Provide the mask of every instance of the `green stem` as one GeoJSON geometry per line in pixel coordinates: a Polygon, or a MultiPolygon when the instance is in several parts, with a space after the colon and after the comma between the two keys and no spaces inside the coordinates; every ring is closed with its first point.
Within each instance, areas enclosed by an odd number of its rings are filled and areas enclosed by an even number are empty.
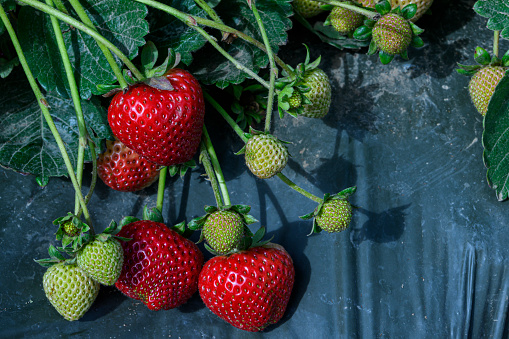
{"type": "Polygon", "coordinates": [[[247,142],[247,138],[244,134],[244,132],[240,127],[231,117],[220,105],[215,99],[206,92],[204,91],[203,93],[205,98],[221,115],[237,134],[244,142],[247,142]]]}
{"type": "Polygon", "coordinates": [[[60,151],[73,186],[79,198],[80,204],[83,210],[86,220],[90,220],[90,215],[74,172],[73,167],[68,155],[63,141],[55,125],[47,106],[47,102],[43,96],[31,71],[25,57],[15,32],[1,4],[0,5],[0,17],[4,25],[7,30],[17,54],[20,63],[30,84],[30,85],[49,128],[53,135],[60,151]]]}
{"type": "MultiPolygon", "coordinates": [[[[104,44],[97,40],[96,42],[103,53],[108,62],[118,81],[120,86],[127,89],[128,85],[124,78],[122,72],[120,68],[117,64],[111,52],[104,44]]],[[[97,30],[84,9],[81,4],[78,0],[69,0],[71,5],[78,15],[81,21],[92,29],[97,32],[97,30]]]]}
{"type": "Polygon", "coordinates": [[[221,193],[218,181],[213,168],[209,154],[208,154],[206,145],[203,139],[200,145],[200,161],[203,165],[211,183],[212,188],[218,209],[224,206],[223,202],[221,198],[221,193]]]}
{"type": "Polygon", "coordinates": [[[203,141],[211,161],[215,174],[216,175],[223,199],[224,205],[231,205],[231,203],[228,191],[222,171],[215,151],[211,141],[207,130],[205,126],[203,128],[203,141]]]}
{"type": "Polygon", "coordinates": [[[300,187],[294,183],[287,177],[283,174],[278,172],[277,176],[285,183],[293,189],[308,198],[318,203],[321,203],[323,199],[320,198],[308,192],[300,187]]]}
{"type": "Polygon", "coordinates": [[[209,5],[206,1],[202,0],[194,0],[196,4],[202,8],[213,21],[219,24],[224,24],[223,22],[217,14],[209,5]]]}
{"type": "Polygon", "coordinates": [[[327,4],[348,9],[363,15],[371,19],[375,18],[380,15],[376,11],[372,11],[352,4],[347,2],[336,1],[332,0],[328,1],[320,0],[315,0],[318,2],[327,4]]]}
{"type": "Polygon", "coordinates": [[[113,52],[116,56],[120,58],[125,65],[129,68],[135,77],[139,80],[143,80],[144,76],[129,59],[129,58],[122,53],[119,49],[108,40],[101,35],[96,31],[79,21],[59,11],[36,0],[18,0],[24,3],[43,12],[55,17],[64,22],[87,34],[104,45],[113,52]]]}
{"type": "MultiPolygon", "coordinates": [[[[134,0],[138,2],[165,12],[175,17],[184,23],[190,26],[196,26],[197,24],[216,29],[223,32],[230,33],[254,45],[265,52],[267,52],[263,43],[262,43],[242,32],[224,24],[211,20],[192,15],[179,11],[174,8],[153,0],[134,0]]],[[[278,56],[274,56],[276,63],[289,74],[293,73],[291,70],[278,56]]]]}
{"type": "Polygon", "coordinates": [[[498,58],[499,54],[499,45],[500,31],[496,30],[495,32],[494,30],[494,38],[493,51],[493,55],[498,58]]]}
{"type": "Polygon", "coordinates": [[[164,200],[164,192],[166,184],[166,180],[168,169],[167,165],[166,167],[161,168],[160,171],[159,175],[157,199],[156,207],[161,213],[162,211],[164,200]]]}
{"type": "Polygon", "coordinates": [[[269,91],[267,101],[267,107],[265,125],[265,132],[270,132],[271,124],[271,120],[273,109],[274,98],[275,80],[277,76],[278,71],[275,65],[274,55],[262,20],[256,6],[256,0],[251,0],[251,8],[258,24],[269,59],[270,71],[269,91]]]}
{"type": "MultiPolygon", "coordinates": [[[[50,18],[60,54],[64,67],[70,89],[73,102],[76,114],[79,133],[78,153],[76,169],[77,181],[81,191],[83,177],[83,171],[85,156],[85,149],[88,135],[83,114],[79,92],[73,70],[69,58],[59,23],[55,17],[50,18]]],[[[76,191],[75,206],[75,214],[77,214],[80,208],[79,193],[76,191]]],[[[46,5],[53,7],[53,3],[52,0],[46,0],[46,5]]],[[[90,219],[85,221],[90,225],[90,219]]]]}

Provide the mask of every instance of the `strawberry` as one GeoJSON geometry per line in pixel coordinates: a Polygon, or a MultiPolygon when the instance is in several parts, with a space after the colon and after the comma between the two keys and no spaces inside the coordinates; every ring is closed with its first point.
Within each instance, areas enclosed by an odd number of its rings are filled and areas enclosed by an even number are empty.
{"type": "Polygon", "coordinates": [[[233,210],[217,210],[208,216],[203,226],[202,233],[208,244],[219,254],[225,254],[230,252],[236,248],[241,240],[241,239],[244,234],[244,223],[241,215],[233,210]]]}
{"type": "Polygon", "coordinates": [[[386,15],[385,15],[376,22],[372,31],[374,41],[379,49],[388,54],[393,55],[403,53],[409,46],[412,40],[412,29],[406,20],[402,16],[391,13],[386,15]]]}
{"type": "Polygon", "coordinates": [[[293,0],[292,4],[296,12],[298,13],[305,18],[310,18],[319,14],[323,11],[321,8],[321,3],[316,1],[310,0],[293,0]]]}
{"type": "Polygon", "coordinates": [[[282,317],[289,301],[294,282],[295,272],[292,259],[282,246],[270,243],[263,246],[258,246],[226,256],[216,256],[209,260],[204,266],[199,278],[199,293],[206,306],[215,314],[235,327],[247,331],[255,332],[263,330],[266,326],[277,323],[282,317]]]}
{"type": "Polygon", "coordinates": [[[470,80],[468,88],[471,99],[478,112],[484,116],[488,109],[488,105],[497,85],[503,77],[507,69],[506,67],[490,65],[483,67],[474,74],[470,80]]]}
{"type": "Polygon", "coordinates": [[[122,246],[118,240],[112,237],[109,237],[105,240],[101,240],[101,238],[97,238],[83,247],[76,255],[77,261],[77,265],[94,280],[104,285],[110,286],[114,284],[120,275],[124,258],[122,246]]]}
{"type": "Polygon", "coordinates": [[[159,176],[159,166],[141,157],[134,151],[118,140],[112,141],[106,139],[106,151],[98,156],[97,167],[98,175],[106,185],[115,190],[122,191],[131,192],[140,190],[149,186],[157,180],[159,176]]]}
{"type": "Polygon", "coordinates": [[[364,19],[363,15],[351,10],[341,7],[334,7],[331,12],[328,18],[328,22],[333,26],[335,30],[342,34],[349,34],[353,32],[357,28],[363,24],[364,19]]]}
{"type": "Polygon", "coordinates": [[[169,309],[177,307],[183,304],[196,292],[198,285],[198,277],[203,264],[203,255],[195,244],[167,227],[162,223],[145,220],[139,220],[123,226],[118,236],[133,239],[122,243],[124,254],[124,261],[121,274],[115,285],[119,290],[129,297],[141,301],[151,310],[169,309]]]}
{"type": "MultiPolygon", "coordinates": [[[[420,18],[428,11],[431,6],[433,2],[433,0],[391,0],[392,9],[398,7],[403,8],[406,6],[410,4],[414,4],[418,7],[417,8],[415,15],[410,20],[410,21],[415,22],[420,18]]],[[[374,0],[369,0],[372,1],[374,0]]]]}
{"type": "Polygon", "coordinates": [[[245,158],[246,164],[252,173],[259,178],[264,179],[270,178],[282,171],[288,162],[289,154],[288,150],[282,141],[270,134],[260,133],[262,134],[255,134],[251,137],[249,139],[241,152],[245,152],[245,158]]]}
{"type": "Polygon", "coordinates": [[[323,70],[317,67],[321,61],[321,56],[310,64],[310,53],[306,46],[307,52],[305,62],[297,65],[296,69],[289,67],[290,73],[283,72],[286,76],[277,80],[277,87],[281,90],[278,96],[278,108],[280,117],[284,116],[284,111],[295,117],[299,115],[312,118],[322,118],[328,113],[331,102],[331,87],[329,78],[323,70]]]}
{"type": "Polygon", "coordinates": [[[187,162],[192,159],[200,143],[204,119],[205,107],[202,91],[198,82],[189,72],[179,69],[169,69],[162,78],[152,79],[152,83],[164,84],[158,88],[150,86],[144,83],[134,85],[125,92],[118,92],[111,101],[108,111],[108,121],[115,136],[127,146],[148,160],[162,166],[169,166],[187,162]],[[172,89],[162,89],[171,87],[172,89]]]}
{"type": "Polygon", "coordinates": [[[356,2],[360,4],[364,7],[369,8],[373,8],[374,10],[376,3],[379,1],[375,0],[358,0],[354,2],[356,2]]]}
{"type": "Polygon", "coordinates": [[[351,221],[352,217],[352,207],[350,203],[345,199],[331,199],[324,203],[320,210],[315,217],[316,222],[319,227],[324,230],[331,233],[338,232],[345,230],[349,225],[351,221]]]}
{"type": "Polygon", "coordinates": [[[80,319],[89,309],[97,297],[100,287],[98,283],[93,280],[82,270],[75,264],[71,264],[64,261],[50,266],[43,275],[43,288],[47,298],[55,309],[67,320],[72,321],[80,319]]]}

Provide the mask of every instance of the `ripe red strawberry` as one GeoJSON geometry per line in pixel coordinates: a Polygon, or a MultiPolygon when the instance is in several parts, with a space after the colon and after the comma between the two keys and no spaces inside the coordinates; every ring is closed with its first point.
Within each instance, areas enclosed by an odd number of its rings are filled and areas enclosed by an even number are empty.
{"type": "Polygon", "coordinates": [[[282,246],[270,243],[263,246],[253,247],[245,251],[235,253],[228,256],[218,256],[211,259],[205,264],[199,278],[199,293],[206,306],[215,314],[235,327],[244,330],[254,332],[262,330],[268,325],[277,323],[283,316],[290,297],[294,282],[295,272],[292,259],[282,246]]]}
{"type": "Polygon", "coordinates": [[[117,236],[133,239],[122,243],[124,254],[124,261],[121,274],[115,285],[122,292],[129,297],[140,300],[151,310],[169,309],[177,307],[185,303],[196,291],[198,287],[198,277],[203,264],[203,255],[197,246],[190,240],[185,238],[161,223],[144,220],[133,222],[124,226],[117,236]]]}
{"type": "Polygon", "coordinates": [[[106,144],[106,151],[98,156],[97,167],[98,175],[106,185],[115,190],[122,191],[127,191],[131,192],[140,190],[149,186],[157,180],[159,176],[159,166],[141,157],[134,151],[118,140],[112,141],[107,139],[106,144]]]}
{"type": "Polygon", "coordinates": [[[481,68],[472,77],[469,83],[469,92],[471,99],[479,113],[480,113],[484,116],[488,109],[488,105],[497,85],[503,77],[507,69],[506,67],[489,65],[481,68]]]}
{"type": "Polygon", "coordinates": [[[198,82],[189,72],[179,69],[171,69],[164,75],[171,84],[174,90],[158,89],[145,84],[138,84],[131,87],[126,93],[118,92],[113,99],[108,110],[108,120],[111,128],[116,137],[126,145],[148,160],[163,166],[169,166],[184,163],[192,159],[200,143],[204,119],[205,107],[201,88],[198,82]]]}

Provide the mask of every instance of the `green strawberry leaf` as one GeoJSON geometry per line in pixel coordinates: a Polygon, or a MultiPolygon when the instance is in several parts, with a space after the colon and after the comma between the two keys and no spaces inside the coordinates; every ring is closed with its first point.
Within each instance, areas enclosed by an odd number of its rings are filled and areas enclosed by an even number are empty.
{"type": "Polygon", "coordinates": [[[386,0],[385,0],[378,2],[375,6],[376,11],[380,14],[383,15],[387,14],[387,13],[391,12],[392,7],[390,2],[386,0]]]}
{"type": "Polygon", "coordinates": [[[484,164],[487,168],[487,176],[488,184],[495,190],[498,200],[502,201],[507,199],[509,195],[509,103],[509,76],[505,75],[499,83],[489,103],[487,112],[484,119],[484,129],[482,138],[484,150],[483,155],[484,164]]]}
{"type": "Polygon", "coordinates": [[[56,246],[50,245],[48,249],[48,252],[51,258],[53,259],[57,259],[61,261],[65,260],[65,257],[54,247],[56,246]]]}
{"type": "Polygon", "coordinates": [[[502,66],[507,67],[509,66],[509,49],[502,57],[501,62],[502,66]]]}
{"type": "Polygon", "coordinates": [[[243,220],[246,225],[249,225],[258,222],[258,220],[252,216],[248,214],[243,214],[243,220]]]}
{"type": "MultiPolygon", "coordinates": [[[[191,66],[191,71],[203,84],[214,84],[220,88],[225,88],[230,84],[239,84],[249,77],[246,73],[234,66],[227,59],[211,46],[209,44],[195,56],[195,61],[191,66]]],[[[273,53],[277,53],[280,45],[286,44],[288,38],[287,32],[292,26],[292,22],[289,17],[294,14],[289,0],[257,0],[257,8],[264,23],[273,53]]],[[[228,0],[220,3],[216,8],[225,24],[237,29],[261,42],[263,40],[259,30],[258,24],[246,0],[228,0]]],[[[240,63],[256,73],[268,65],[268,55],[260,49],[237,37],[231,44],[220,43],[221,47],[240,63]]]]}
{"type": "Polygon", "coordinates": [[[208,216],[208,214],[206,214],[206,215],[198,217],[195,218],[190,221],[187,226],[188,228],[189,229],[195,231],[201,229],[205,223],[206,220],[208,216]]]}
{"type": "Polygon", "coordinates": [[[474,56],[474,60],[481,65],[487,65],[491,62],[492,58],[489,52],[487,52],[484,48],[477,46],[479,47],[476,47],[474,56]]]}
{"type": "Polygon", "coordinates": [[[171,227],[171,229],[175,231],[181,235],[183,235],[184,234],[186,230],[186,226],[185,221],[183,221],[171,227]]]}
{"type": "Polygon", "coordinates": [[[215,212],[219,209],[215,206],[207,205],[204,208],[205,212],[208,214],[210,214],[215,212]]]}
{"type": "Polygon", "coordinates": [[[266,228],[262,226],[256,231],[252,238],[253,245],[258,243],[262,240],[266,233],[266,228]]]}
{"type": "Polygon", "coordinates": [[[230,207],[232,208],[231,209],[240,214],[246,214],[250,212],[251,208],[251,206],[247,205],[234,205],[230,207]]]}
{"type": "Polygon", "coordinates": [[[401,11],[401,15],[407,20],[408,20],[414,17],[417,11],[417,5],[415,4],[408,4],[410,5],[406,5],[401,11]]]}
{"type": "MultiPolygon", "coordinates": [[[[45,182],[51,177],[68,175],[63,159],[52,134],[43,116],[38,103],[25,78],[17,73],[8,81],[0,82],[0,96],[2,104],[0,118],[0,165],[22,173],[27,173],[35,175],[45,182]]],[[[46,99],[50,108],[50,113],[63,140],[67,152],[74,167],[76,166],[79,143],[77,120],[72,100],[63,98],[53,93],[46,93],[46,99]]],[[[105,109],[101,106],[99,101],[94,98],[91,100],[82,102],[82,106],[88,133],[96,145],[100,145],[102,139],[114,138],[107,122],[105,109]]],[[[86,161],[92,161],[88,147],[86,153],[86,161]]]]}
{"type": "Polygon", "coordinates": [[[326,26],[321,22],[316,22],[313,27],[308,28],[324,42],[328,44],[341,50],[346,49],[359,49],[368,45],[370,41],[361,41],[357,39],[346,36],[340,33],[335,29],[331,26],[326,26]]]}
{"type": "Polygon", "coordinates": [[[125,216],[119,223],[120,230],[121,229],[125,226],[133,222],[135,222],[141,220],[137,218],[132,216],[125,216]]]}
{"type": "MultiPolygon", "coordinates": [[[[49,16],[28,6],[23,6],[20,11],[18,21],[19,39],[29,65],[32,71],[44,89],[48,91],[53,91],[66,98],[70,98],[71,94],[64,67],[62,62],[49,16]]],[[[120,7],[117,0],[89,0],[82,3],[83,7],[101,35],[110,41],[132,60],[138,53],[138,48],[145,44],[144,36],[148,33],[148,24],[144,19],[147,13],[145,5],[132,1],[124,1],[120,7]]],[[[80,96],[84,99],[90,98],[92,94],[101,94],[96,87],[97,84],[111,84],[116,82],[116,78],[99,46],[92,37],[60,21],[60,25],[71,63],[80,91],[80,96]]],[[[72,7],[65,1],[69,13],[79,20],[72,7]]],[[[117,65],[121,65],[120,59],[116,58],[117,65]]]]}
{"type": "Polygon", "coordinates": [[[300,216],[298,217],[304,220],[308,220],[313,218],[315,214],[315,211],[312,212],[302,216],[300,216]]]}
{"type": "Polygon", "coordinates": [[[383,51],[380,51],[379,54],[379,58],[382,64],[384,64],[384,65],[389,63],[394,59],[394,55],[389,54],[383,51]]]}
{"type": "Polygon", "coordinates": [[[483,17],[488,18],[487,28],[494,31],[500,31],[500,35],[502,38],[509,39],[509,8],[507,0],[479,0],[474,4],[473,8],[476,13],[483,17]]]}
{"type": "Polygon", "coordinates": [[[364,25],[359,27],[354,31],[353,36],[354,38],[361,41],[366,41],[370,39],[371,39],[372,33],[372,28],[364,25]]]}

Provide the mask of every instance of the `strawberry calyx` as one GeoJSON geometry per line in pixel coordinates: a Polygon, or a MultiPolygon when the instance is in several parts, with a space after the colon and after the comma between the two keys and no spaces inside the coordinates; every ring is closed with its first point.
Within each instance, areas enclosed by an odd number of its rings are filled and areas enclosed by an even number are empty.
{"type": "Polygon", "coordinates": [[[372,55],[379,51],[379,58],[382,64],[388,64],[394,59],[395,55],[400,55],[403,59],[408,60],[408,55],[407,48],[410,46],[417,48],[421,47],[425,44],[419,36],[424,30],[420,28],[410,20],[415,16],[417,9],[417,5],[413,4],[409,4],[402,8],[398,7],[392,9],[391,4],[388,0],[383,0],[375,5],[375,10],[380,15],[370,19],[366,19],[363,25],[356,29],[353,34],[354,38],[362,41],[371,40],[367,54],[372,55]]]}
{"type": "Polygon", "coordinates": [[[66,264],[73,264],[72,260],[66,259],[63,255],[55,246],[51,245],[50,245],[48,249],[48,253],[50,257],[51,258],[38,259],[34,259],[34,261],[43,267],[50,267],[56,264],[63,262],[66,264]]]}
{"type": "Polygon", "coordinates": [[[481,69],[488,66],[494,66],[509,67],[509,50],[500,58],[495,55],[492,56],[488,51],[478,45],[475,50],[474,57],[476,64],[470,65],[466,65],[458,63],[457,64],[459,68],[455,70],[460,74],[464,75],[471,76],[478,72],[481,69]]]}
{"type": "Polygon", "coordinates": [[[229,211],[235,213],[241,220],[243,229],[242,231],[244,235],[232,248],[225,251],[219,251],[211,246],[207,242],[203,245],[209,252],[215,255],[223,255],[235,252],[244,246],[243,242],[246,235],[248,236],[252,234],[248,227],[248,225],[258,222],[253,216],[249,214],[251,207],[247,205],[236,204],[238,205],[227,205],[219,207],[208,205],[204,207],[206,214],[193,219],[187,224],[188,229],[194,231],[201,230],[200,238],[197,243],[207,240],[203,230],[206,225],[208,219],[218,212],[224,212],[229,211]]]}
{"type": "Polygon", "coordinates": [[[141,69],[144,79],[138,79],[134,77],[131,71],[127,69],[123,69],[123,76],[129,86],[123,89],[117,84],[106,85],[102,84],[98,84],[97,87],[100,93],[104,97],[109,97],[115,95],[117,92],[122,91],[126,92],[128,88],[141,83],[144,83],[152,87],[162,90],[173,90],[173,87],[169,80],[165,77],[165,73],[169,70],[176,67],[180,63],[181,55],[169,47],[167,56],[160,65],[156,66],[156,63],[159,57],[159,52],[152,41],[147,41],[141,52],[141,69]]]}
{"type": "Polygon", "coordinates": [[[79,217],[70,212],[66,216],[57,218],[53,222],[54,225],[58,225],[59,227],[56,233],[56,240],[61,242],[62,246],[60,249],[61,250],[72,255],[88,243],[93,240],[94,235],[90,233],[91,229],[89,225],[81,221],[79,217]]]}
{"type": "Polygon", "coordinates": [[[304,220],[313,219],[312,229],[308,236],[314,233],[319,233],[323,230],[318,224],[316,218],[321,213],[324,206],[327,202],[334,200],[343,200],[348,201],[349,197],[353,195],[356,191],[356,186],[352,186],[332,195],[328,193],[325,194],[323,199],[313,211],[307,214],[299,217],[304,220]]]}
{"type": "MultiPolygon", "coordinates": [[[[258,130],[253,129],[255,128],[250,127],[249,132],[243,134],[245,135],[246,141],[247,141],[257,135],[266,135],[274,137],[276,140],[284,144],[291,144],[291,142],[289,142],[279,139],[269,132],[262,131],[258,130]]],[[[245,154],[247,142],[246,143],[240,150],[235,153],[235,155],[240,155],[245,154]]]]}
{"type": "Polygon", "coordinates": [[[298,64],[296,68],[289,66],[290,74],[283,69],[283,77],[276,81],[276,87],[279,91],[278,96],[278,109],[280,118],[283,118],[285,112],[296,118],[305,111],[304,105],[312,103],[304,94],[312,90],[310,87],[304,83],[304,77],[305,73],[317,68],[321,62],[321,56],[312,62],[310,62],[310,55],[309,48],[304,44],[306,51],[306,60],[302,63],[298,64]]]}

